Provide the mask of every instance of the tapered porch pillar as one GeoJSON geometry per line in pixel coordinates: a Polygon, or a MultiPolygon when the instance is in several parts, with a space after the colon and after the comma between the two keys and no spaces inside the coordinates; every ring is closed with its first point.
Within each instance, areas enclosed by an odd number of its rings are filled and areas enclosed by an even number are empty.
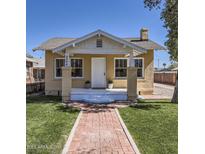
{"type": "Polygon", "coordinates": [[[133,54],[130,54],[129,59],[129,65],[127,71],[127,90],[128,100],[133,101],[135,101],[137,97],[137,69],[134,65],[134,63],[133,54]]]}
{"type": "Polygon", "coordinates": [[[72,86],[71,73],[71,69],[72,71],[71,67],[62,67],[62,101],[64,102],[68,102],[70,99],[70,94],[72,86]]]}
{"type": "Polygon", "coordinates": [[[66,66],[62,67],[62,101],[64,102],[68,102],[70,99],[70,94],[72,86],[72,80],[71,73],[72,69],[70,63],[69,53],[65,53],[65,65],[66,66]]]}

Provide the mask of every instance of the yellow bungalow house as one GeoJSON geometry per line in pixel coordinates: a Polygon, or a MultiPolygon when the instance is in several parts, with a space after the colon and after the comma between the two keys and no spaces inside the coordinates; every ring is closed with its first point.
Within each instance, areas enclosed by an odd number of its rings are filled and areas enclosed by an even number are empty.
{"type": "Polygon", "coordinates": [[[109,98],[109,100],[133,100],[137,98],[137,95],[153,94],[154,60],[154,50],[167,50],[148,38],[148,30],[144,28],[140,30],[140,38],[121,38],[100,30],[95,31],[79,38],[52,38],[33,49],[34,51],[39,50],[45,50],[45,95],[61,95],[64,102],[71,100],[99,100],[102,98],[109,98]],[[107,88],[108,80],[113,82],[113,88],[109,89],[107,88]],[[90,83],[90,88],[85,88],[85,83],[89,81],[90,83]]]}

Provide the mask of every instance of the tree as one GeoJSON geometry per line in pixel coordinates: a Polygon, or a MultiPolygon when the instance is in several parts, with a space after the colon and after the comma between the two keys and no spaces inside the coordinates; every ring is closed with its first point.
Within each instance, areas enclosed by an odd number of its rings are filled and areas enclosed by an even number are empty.
{"type": "Polygon", "coordinates": [[[166,64],[167,63],[163,63],[164,70],[165,70],[166,64]]]}
{"type": "MultiPolygon", "coordinates": [[[[168,51],[169,49],[170,59],[173,61],[178,62],[178,0],[144,0],[144,6],[150,10],[155,9],[159,9],[163,6],[160,19],[164,22],[164,26],[167,30],[168,33],[166,37],[167,37],[167,41],[165,42],[165,46],[167,46],[168,51]]],[[[178,102],[178,72],[177,74],[177,78],[174,93],[172,98],[172,102],[178,102]]]]}

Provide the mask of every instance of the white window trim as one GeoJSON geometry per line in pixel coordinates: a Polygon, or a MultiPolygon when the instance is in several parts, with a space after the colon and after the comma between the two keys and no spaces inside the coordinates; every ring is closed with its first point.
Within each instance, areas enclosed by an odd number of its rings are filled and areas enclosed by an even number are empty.
{"type": "Polygon", "coordinates": [[[59,59],[64,59],[65,61],[65,58],[55,58],[54,61],[54,78],[57,79],[62,79],[62,77],[57,77],[56,74],[56,60],[59,59]]]}
{"type": "MultiPolygon", "coordinates": [[[[114,78],[117,79],[125,79],[128,77],[116,77],[115,74],[115,60],[118,59],[127,59],[127,67],[130,67],[128,66],[129,62],[129,58],[119,57],[115,57],[114,60],[114,78]]],[[[142,59],[143,66],[142,69],[142,77],[136,77],[139,79],[144,79],[145,78],[144,75],[144,58],[142,57],[133,57],[133,59],[142,59]]]]}
{"type": "MultiPolygon", "coordinates": [[[[84,77],[84,58],[76,57],[72,57],[74,58],[70,58],[70,60],[73,59],[82,59],[82,66],[83,64],[82,69],[82,77],[72,77],[72,79],[83,79],[84,77]]],[[[59,59],[64,59],[65,61],[65,58],[55,58],[54,61],[54,78],[57,79],[62,79],[62,77],[57,77],[56,74],[56,60],[59,59]]]]}
{"type": "Polygon", "coordinates": [[[128,76],[124,77],[116,77],[115,70],[115,61],[118,59],[127,59],[127,67],[129,63],[128,64],[129,59],[127,58],[121,57],[117,57],[115,58],[114,59],[114,78],[117,79],[126,79],[127,77],[128,76]]]}
{"type": "Polygon", "coordinates": [[[136,77],[139,79],[144,79],[144,58],[142,57],[135,57],[132,59],[142,59],[142,65],[143,63],[142,72],[142,77],[136,77]]]}

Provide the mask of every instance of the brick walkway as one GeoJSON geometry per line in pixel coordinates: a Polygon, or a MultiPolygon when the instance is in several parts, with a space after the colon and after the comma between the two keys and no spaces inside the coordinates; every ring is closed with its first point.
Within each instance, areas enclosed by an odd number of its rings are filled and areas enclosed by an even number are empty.
{"type": "Polygon", "coordinates": [[[124,154],[122,153],[129,154],[133,154],[135,153],[125,133],[124,132],[117,115],[115,111],[115,109],[106,107],[108,108],[102,107],[104,108],[93,108],[87,109],[83,112],[80,120],[73,137],[69,148],[68,151],[69,154],[77,154],[82,153],[97,154],[101,153],[102,154],[116,154],[124,154]]]}

